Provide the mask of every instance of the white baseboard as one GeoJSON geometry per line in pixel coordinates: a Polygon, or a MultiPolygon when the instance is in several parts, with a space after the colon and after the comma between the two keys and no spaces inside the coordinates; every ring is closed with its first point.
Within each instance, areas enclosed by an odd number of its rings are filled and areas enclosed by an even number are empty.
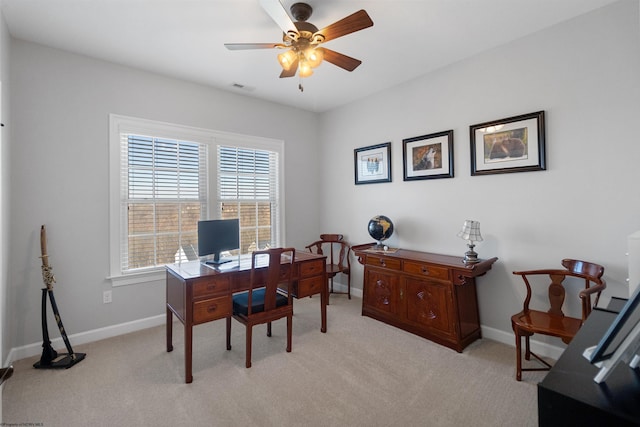
{"type": "MultiPolygon", "coordinates": [[[[346,284],[342,284],[336,281],[334,284],[333,288],[335,292],[347,292],[348,289],[346,284]]],[[[351,287],[351,296],[359,298],[363,298],[363,293],[362,289],[351,287]]]]}
{"type": "MultiPolygon", "coordinates": [[[[73,346],[96,341],[148,328],[165,324],[167,315],[163,314],[147,318],[110,326],[67,336],[73,346]]],[[[42,342],[39,342],[19,347],[12,348],[8,355],[7,360],[3,366],[7,366],[13,361],[33,356],[40,355],[42,351],[42,342]]],[[[60,352],[67,352],[61,336],[50,341],[53,348],[60,352]]],[[[347,286],[334,281],[334,290],[342,292],[347,292],[347,286]]],[[[351,292],[352,296],[362,298],[362,289],[351,288],[351,292]]]]}
{"type": "MultiPolygon", "coordinates": [[[[481,325],[482,337],[489,339],[511,346],[515,348],[515,337],[512,331],[507,332],[486,326],[481,325]]],[[[565,348],[538,341],[532,339],[530,342],[531,350],[541,357],[548,357],[557,360],[563,352],[565,348]]],[[[363,298],[363,290],[361,289],[352,287],[351,291],[352,297],[363,298]]],[[[346,284],[342,284],[336,281],[334,284],[334,291],[346,292],[347,288],[346,284]]]]}
{"type": "MultiPolygon", "coordinates": [[[[507,332],[486,326],[481,325],[482,337],[489,339],[511,346],[515,348],[515,337],[512,331],[507,332]]],[[[531,350],[541,357],[548,357],[557,360],[563,352],[565,348],[538,341],[532,339],[530,342],[531,350]]],[[[363,298],[363,290],[361,289],[352,287],[351,291],[352,297],[363,298]]],[[[338,282],[334,282],[334,291],[347,292],[347,286],[338,282]]]]}
{"type": "MultiPolygon", "coordinates": [[[[509,345],[515,348],[515,335],[511,332],[507,332],[493,328],[481,325],[481,330],[483,338],[489,339],[509,345]]],[[[564,348],[531,339],[530,342],[531,350],[538,355],[542,357],[548,357],[557,360],[563,352],[564,348]]],[[[514,357],[515,359],[515,352],[514,357]]]]}
{"type": "MultiPolygon", "coordinates": [[[[155,316],[115,325],[75,334],[68,336],[69,340],[73,346],[88,343],[129,333],[165,324],[166,320],[166,314],[155,316]]],[[[18,347],[12,348],[8,356],[5,366],[8,366],[13,361],[41,354],[42,350],[42,342],[41,342],[18,347]]],[[[67,352],[64,343],[61,337],[50,340],[53,348],[60,352],[67,352]]]]}
{"type": "MultiPolygon", "coordinates": [[[[165,324],[166,320],[166,314],[155,316],[93,330],[71,335],[69,339],[73,346],[96,341],[140,330],[165,324]]],[[[8,366],[13,361],[42,354],[42,343],[40,342],[19,347],[12,348],[3,366],[8,366]]],[[[515,347],[513,332],[508,332],[481,325],[482,337],[515,347]]],[[[531,348],[536,354],[557,360],[565,349],[563,348],[531,339],[531,348]]],[[[66,351],[62,338],[58,337],[51,341],[53,347],[62,352],[66,351]]],[[[358,288],[351,288],[352,297],[363,298],[363,291],[358,288]]],[[[341,292],[347,292],[347,286],[336,282],[333,289],[341,292]]]]}

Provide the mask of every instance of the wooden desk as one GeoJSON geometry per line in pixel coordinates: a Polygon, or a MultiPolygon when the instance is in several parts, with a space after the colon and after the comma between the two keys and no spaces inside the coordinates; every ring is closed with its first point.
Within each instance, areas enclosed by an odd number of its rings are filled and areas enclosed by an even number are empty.
{"type": "Polygon", "coordinates": [[[497,258],[493,258],[470,265],[465,265],[462,260],[463,256],[452,256],[400,249],[389,251],[375,251],[370,243],[351,247],[360,263],[364,265],[363,299],[362,314],[431,340],[460,352],[473,341],[481,337],[475,278],[488,272],[497,258]]]}
{"type": "MultiPolygon", "coordinates": [[[[166,328],[167,352],[172,352],[172,323],[174,314],[184,324],[185,338],[185,383],[191,383],[193,379],[192,372],[192,330],[194,325],[225,318],[230,319],[232,312],[232,293],[249,289],[251,265],[251,257],[241,257],[238,259],[215,268],[197,261],[167,265],[166,270],[166,305],[167,311],[166,328]]],[[[328,290],[326,274],[326,256],[302,252],[296,252],[296,258],[293,265],[293,297],[301,298],[320,293],[321,319],[321,332],[326,332],[326,309],[328,298],[328,290]]],[[[266,274],[266,263],[262,269],[266,274]]]]}

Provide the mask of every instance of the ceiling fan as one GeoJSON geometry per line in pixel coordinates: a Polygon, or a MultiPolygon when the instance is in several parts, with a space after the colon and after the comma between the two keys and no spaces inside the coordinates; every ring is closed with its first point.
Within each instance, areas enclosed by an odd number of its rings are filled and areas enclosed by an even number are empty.
{"type": "MultiPolygon", "coordinates": [[[[230,50],[269,49],[286,49],[286,51],[278,55],[278,59],[283,69],[279,78],[293,77],[298,73],[300,77],[307,77],[311,75],[314,69],[324,60],[348,71],[352,71],[360,65],[362,61],[321,46],[323,43],[366,28],[373,26],[373,22],[365,10],[360,10],[320,30],[314,25],[307,21],[311,15],[313,10],[311,6],[305,3],[295,3],[290,8],[291,14],[296,21],[292,20],[279,0],[260,0],[260,5],[283,31],[283,43],[226,43],[225,47],[230,50]]],[[[300,91],[304,89],[299,85],[300,91]]]]}

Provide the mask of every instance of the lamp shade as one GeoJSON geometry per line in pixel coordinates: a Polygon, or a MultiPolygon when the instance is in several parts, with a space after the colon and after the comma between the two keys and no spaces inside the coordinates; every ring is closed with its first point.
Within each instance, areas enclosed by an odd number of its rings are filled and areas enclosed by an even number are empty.
{"type": "Polygon", "coordinates": [[[458,232],[457,236],[465,240],[473,242],[478,242],[483,241],[480,231],[480,224],[478,221],[470,220],[465,220],[465,221],[460,232],[458,232]]]}
{"type": "Polygon", "coordinates": [[[312,67],[306,62],[308,61],[300,61],[299,66],[299,75],[301,78],[305,78],[311,76],[313,73],[312,67]]]}
{"type": "Polygon", "coordinates": [[[297,57],[296,53],[291,50],[289,50],[285,52],[278,55],[278,60],[284,70],[288,71],[291,67],[294,62],[296,61],[297,57]]]}
{"type": "Polygon", "coordinates": [[[315,48],[309,48],[305,53],[305,58],[307,62],[311,68],[315,68],[319,66],[322,62],[324,58],[324,49],[319,47],[315,48]]]}

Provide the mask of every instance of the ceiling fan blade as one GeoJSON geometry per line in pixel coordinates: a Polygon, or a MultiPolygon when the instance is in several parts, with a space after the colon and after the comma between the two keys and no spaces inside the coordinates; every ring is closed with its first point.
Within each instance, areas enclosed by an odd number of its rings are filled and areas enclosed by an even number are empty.
{"type": "Polygon", "coordinates": [[[260,4],[265,11],[286,35],[293,34],[297,37],[298,33],[296,26],[288,14],[279,0],[260,0],[260,4]]]}
{"type": "Polygon", "coordinates": [[[360,65],[362,61],[323,47],[324,51],[324,60],[329,62],[339,67],[351,72],[360,65]]]}
{"type": "Polygon", "coordinates": [[[262,49],[283,48],[287,46],[279,43],[225,43],[224,45],[227,49],[232,50],[241,50],[262,49]]]}
{"type": "Polygon", "coordinates": [[[296,58],[289,70],[283,70],[280,75],[279,77],[282,78],[292,77],[296,74],[298,67],[298,59],[296,58]]]}
{"type": "Polygon", "coordinates": [[[373,22],[365,10],[360,10],[320,30],[316,34],[323,34],[325,42],[369,27],[373,26],[373,22]]]}

